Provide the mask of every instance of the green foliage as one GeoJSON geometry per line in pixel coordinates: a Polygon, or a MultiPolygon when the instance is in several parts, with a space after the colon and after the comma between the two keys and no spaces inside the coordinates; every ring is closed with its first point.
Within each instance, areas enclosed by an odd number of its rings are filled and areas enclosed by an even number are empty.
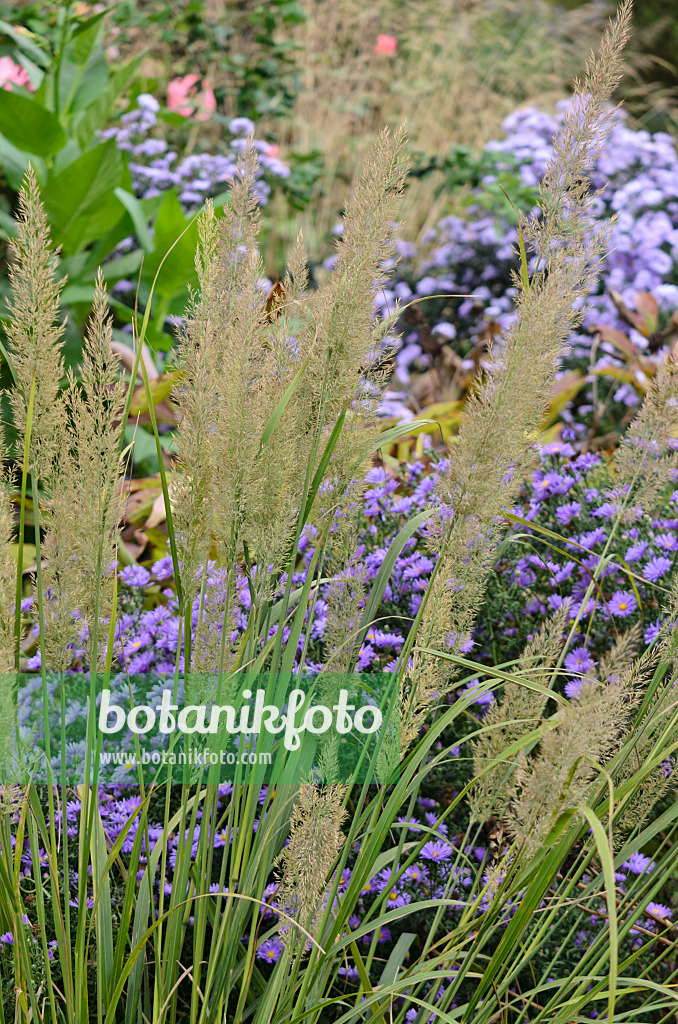
{"type": "MultiPolygon", "coordinates": [[[[269,3],[249,3],[214,8],[203,0],[180,0],[170,5],[152,0],[120,0],[113,9],[111,19],[115,35],[123,47],[151,29],[158,51],[169,52],[172,76],[214,69],[221,84],[216,89],[217,98],[233,116],[245,116],[256,119],[266,116],[275,118],[290,116],[300,88],[301,70],[298,63],[299,47],[291,38],[292,30],[306,20],[305,8],[296,0],[273,0],[269,3]]],[[[158,84],[148,80],[144,88],[158,84]]]]}
{"type": "MultiPolygon", "coordinates": [[[[247,56],[238,52],[238,47],[229,48],[225,59],[226,68],[233,83],[228,92],[233,98],[236,114],[255,118],[267,115],[277,117],[291,115],[300,85],[301,72],[296,60],[299,49],[291,39],[277,40],[278,29],[284,27],[289,31],[290,27],[303,24],[306,19],[304,8],[298,0],[273,0],[268,4],[260,3],[244,13],[257,48],[255,60],[248,60],[247,56]]],[[[237,27],[217,24],[213,39],[218,50],[221,43],[241,33],[237,27]]]]}
{"type": "MultiPolygon", "coordinates": [[[[21,62],[28,74],[33,91],[14,86],[12,91],[0,90],[0,160],[9,194],[1,197],[5,213],[0,219],[0,231],[6,239],[15,233],[7,214],[28,165],[35,168],[52,234],[62,251],[58,274],[68,276],[69,284],[62,301],[72,307],[76,322],[80,322],[93,298],[96,272],[121,239],[134,232],[134,221],[115,190],[130,188],[129,172],[114,142],[102,142],[96,137],[137,72],[138,60],[133,60],[111,75],[102,50],[102,13],[82,18],[69,13],[68,7],[61,7],[54,27],[46,26],[43,36],[0,20],[0,33],[12,46],[13,57],[21,62]]],[[[67,338],[67,362],[75,361],[79,348],[78,337],[71,332],[67,338]]],[[[110,283],[116,281],[115,269],[126,273],[126,267],[111,268],[110,283]]],[[[7,281],[0,279],[1,295],[7,295],[7,281]]]]}
{"type": "MultiPolygon", "coordinates": [[[[420,151],[415,154],[409,178],[423,180],[434,178],[433,197],[437,198],[444,193],[451,196],[457,196],[460,190],[483,187],[481,193],[473,197],[473,201],[493,212],[506,214],[506,195],[508,194],[517,208],[528,211],[535,206],[537,199],[537,189],[524,185],[517,169],[498,168],[496,156],[486,149],[476,154],[469,146],[452,145],[446,153],[433,155],[420,151]],[[488,176],[492,176],[492,183],[483,181],[488,176]]],[[[501,164],[515,163],[510,154],[502,154],[501,164]]]]}

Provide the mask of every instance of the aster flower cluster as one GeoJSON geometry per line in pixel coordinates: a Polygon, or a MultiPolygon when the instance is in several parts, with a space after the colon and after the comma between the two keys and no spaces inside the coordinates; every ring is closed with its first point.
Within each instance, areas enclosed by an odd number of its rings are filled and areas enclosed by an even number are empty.
{"type": "Polygon", "coordinates": [[[678,493],[672,484],[664,494],[658,515],[652,517],[639,508],[632,509],[623,524],[617,525],[617,497],[610,467],[600,456],[588,453],[578,454],[568,439],[543,446],[538,464],[523,494],[523,504],[514,510],[521,519],[506,535],[490,582],[485,607],[480,617],[475,639],[483,656],[490,657],[499,642],[504,657],[515,657],[532,638],[546,617],[567,602],[569,622],[579,621],[563,666],[573,676],[564,689],[568,697],[578,692],[583,674],[596,668],[600,657],[610,650],[610,639],[636,627],[639,643],[649,645],[657,639],[662,622],[661,611],[672,585],[678,549],[678,493]],[[595,573],[596,581],[592,597],[588,592],[595,573]],[[552,532],[549,537],[540,532],[540,527],[552,532]]]}
{"type": "MultiPolygon", "coordinates": [[[[515,513],[524,521],[507,529],[472,639],[464,651],[481,662],[496,656],[499,648],[503,659],[519,656],[548,616],[567,601],[569,621],[580,620],[563,668],[580,675],[592,669],[609,647],[610,631],[618,635],[637,625],[641,642],[648,646],[657,638],[661,624],[661,608],[668,593],[678,550],[678,490],[669,489],[663,500],[662,514],[654,519],[637,508],[631,522],[617,528],[612,472],[599,455],[577,452],[572,434],[565,432],[566,439],[544,446],[515,513]],[[592,597],[584,598],[610,538],[611,544],[592,597]],[[540,526],[562,539],[540,535],[540,526]]],[[[121,608],[116,628],[115,666],[131,676],[152,674],[164,679],[174,676],[180,627],[171,558],[166,555],[148,567],[134,564],[120,571],[121,608]]],[[[368,470],[359,516],[355,561],[363,567],[368,592],[396,535],[408,519],[430,506],[445,459],[433,464],[428,459],[404,466],[399,474],[380,466],[368,470]]],[[[358,651],[357,672],[393,672],[432,575],[437,556],[428,549],[425,523],[405,544],[394,565],[376,618],[358,651]]],[[[330,582],[321,582],[314,605],[306,612],[305,625],[298,642],[297,661],[307,676],[317,673],[324,662],[330,582]]],[[[193,623],[196,628],[202,608],[221,630],[218,611],[226,599],[225,578],[217,566],[209,564],[205,593],[193,602],[193,623]]],[[[291,586],[298,589],[306,582],[314,557],[316,532],[312,524],[303,530],[291,586]]],[[[230,641],[235,642],[246,630],[251,595],[245,575],[240,576],[230,641]]],[[[86,674],[84,633],[81,647],[73,646],[73,670],[86,674]]],[[[39,652],[27,660],[29,672],[40,669],[39,652]]],[[[492,699],[485,693],[476,700],[481,708],[492,699]]],[[[288,580],[283,574],[278,586],[281,594],[288,580]]],[[[289,626],[284,626],[283,643],[289,635],[289,626]]],[[[178,666],[184,668],[182,646],[178,666]]],[[[37,643],[37,622],[32,629],[37,643]]]]}
{"type": "MultiPolygon", "coordinates": [[[[401,263],[390,287],[378,297],[385,311],[398,299],[404,301],[449,292],[473,296],[465,299],[432,299],[424,306],[431,331],[443,342],[458,340],[462,357],[479,338],[499,334],[512,322],[514,288],[510,274],[516,265],[517,230],[510,210],[500,213],[488,208],[484,190],[495,185],[502,172],[515,171],[525,189],[536,187],[552,154],[552,139],[558,132],[567,104],[564,100],[555,118],[534,108],[519,109],[504,121],[505,139],[488,143],[485,152],[495,160],[496,172],[486,176],[480,186],[473,190],[463,216],[446,216],[425,235],[419,248],[411,243],[400,243],[401,263]]],[[[628,331],[609,293],[613,289],[631,309],[638,292],[651,291],[663,316],[672,313],[678,305],[678,153],[673,139],[667,134],[633,130],[626,124],[624,112],[615,110],[613,127],[591,175],[592,186],[604,190],[593,200],[593,213],[598,222],[617,216],[596,293],[589,297],[583,331],[571,339],[573,354],[588,358],[591,340],[586,332],[600,325],[628,331]]],[[[403,385],[412,371],[426,370],[431,361],[420,326],[406,326],[402,347],[397,357],[396,377],[403,385]]],[[[632,328],[630,339],[643,350],[648,339],[632,328]]],[[[605,343],[600,350],[609,362],[615,351],[605,343]]],[[[620,400],[634,401],[632,390],[626,387],[620,400]]]]}
{"type": "MultiPolygon", "coordinates": [[[[168,676],[174,674],[179,633],[178,606],[174,589],[169,585],[173,574],[171,557],[165,556],[148,567],[135,565],[120,570],[121,610],[117,625],[116,662],[131,675],[151,673],[168,676]]],[[[418,461],[404,468],[398,476],[378,466],[366,474],[355,558],[365,566],[368,587],[376,577],[392,541],[407,519],[429,505],[439,472],[445,468],[443,460],[432,473],[430,463],[418,461]]],[[[395,565],[385,592],[378,624],[369,630],[358,656],[357,671],[392,671],[427,586],[436,558],[425,552],[425,529],[409,540],[395,565]]],[[[311,621],[308,613],[305,621],[310,631],[304,669],[309,675],[319,670],[327,621],[329,582],[320,585],[311,621]]],[[[291,583],[296,589],[305,583],[315,552],[316,529],[309,525],[303,532],[299,546],[299,559],[291,583]]],[[[214,564],[209,565],[202,612],[208,614],[225,600],[225,575],[214,564]]],[[[240,575],[231,641],[235,642],[246,629],[251,597],[245,575],[240,575]]],[[[73,667],[83,669],[84,639],[82,647],[73,647],[73,667]]],[[[202,602],[198,595],[193,604],[193,626],[197,627],[202,602]]],[[[37,671],[40,667],[39,653],[28,659],[28,670],[37,671]]],[[[298,656],[306,645],[306,632],[300,636],[298,656]]],[[[279,583],[280,593],[284,590],[287,580],[284,574],[279,583]]],[[[283,641],[289,634],[289,627],[284,627],[283,641]]]]}
{"type": "MultiPolygon", "coordinates": [[[[213,197],[225,191],[236,173],[238,157],[246,143],[247,137],[255,132],[255,124],[244,116],[232,119],[228,126],[229,137],[226,151],[221,153],[193,153],[180,158],[164,139],[153,136],[152,131],[157,126],[160,104],[151,94],[142,94],[137,99],[137,107],[120,116],[120,127],[113,127],[101,132],[102,139],[114,139],[119,149],[128,154],[128,167],[132,175],[133,188],[138,197],[148,199],[174,188],[182,205],[187,213],[192,213],[209,197],[213,197]]],[[[255,139],[253,144],[258,154],[259,162],[255,192],[260,203],[265,206],[271,193],[271,181],[286,179],[290,173],[289,167],[276,156],[276,147],[263,140],[255,139]]]]}
{"type": "MultiPolygon", "coordinates": [[[[440,819],[448,799],[429,784],[430,796],[420,795],[412,812],[397,819],[410,848],[419,847],[416,857],[403,855],[403,863],[381,869],[364,881],[346,936],[360,927],[358,946],[365,954],[387,957],[404,931],[417,927],[417,912],[425,929],[430,927],[429,901],[447,901],[439,927],[441,935],[457,925],[470,908],[478,922],[493,908],[492,891],[497,874],[505,870],[483,832],[471,836],[455,818],[440,819]],[[371,918],[409,906],[416,916],[367,929],[371,918]],[[425,905],[420,912],[415,911],[418,903],[425,905]]],[[[151,885],[155,912],[179,882],[177,877],[179,849],[187,848],[195,858],[201,831],[207,828],[213,853],[211,882],[208,891],[224,914],[230,888],[220,880],[222,859],[239,836],[228,824],[232,784],[220,784],[216,800],[217,816],[207,825],[200,809],[193,824],[177,829],[169,842],[164,877],[157,869],[151,885]]],[[[136,818],[143,798],[127,786],[113,785],[98,788],[98,810],[108,844],[116,843],[125,829],[119,856],[124,864],[140,840],[137,880],[141,880],[148,863],[149,852],[164,833],[161,823],[136,818]]],[[[573,905],[570,910],[578,917],[579,927],[574,936],[568,913],[564,912],[542,953],[546,964],[563,940],[569,943],[573,957],[593,944],[603,927],[606,910],[602,896],[587,901],[585,919],[573,905]]],[[[284,941],[273,930],[280,923],[279,880],[272,876],[261,892],[260,920],[255,955],[260,968],[273,968],[284,951],[284,941]]],[[[626,900],[639,885],[653,886],[654,860],[641,852],[634,852],[614,873],[621,901],[626,900]]],[[[629,953],[641,946],[649,934],[662,932],[675,916],[671,906],[654,899],[635,923],[624,943],[629,953]]],[[[45,849],[32,850],[26,836],[20,862],[19,885],[31,885],[37,868],[47,878],[51,866],[45,849]]],[[[56,826],[75,841],[81,826],[82,802],[76,792],[56,814],[56,826]]],[[[69,906],[77,911],[81,900],[92,911],[95,900],[89,876],[83,885],[76,869],[70,868],[68,875],[69,906]]],[[[348,866],[332,879],[334,906],[338,908],[351,883],[358,862],[359,844],[355,844],[348,866]]],[[[351,956],[338,970],[337,985],[343,992],[356,990],[361,979],[351,956]]],[[[428,1002],[437,1003],[458,974],[458,965],[446,965],[444,982],[427,984],[425,991],[428,1002]]],[[[276,799],[275,791],[264,786],[258,796],[258,809],[251,828],[256,832],[276,799]]],[[[520,905],[520,895],[506,902],[494,925],[506,929],[520,905]]],[[[110,888],[113,909],[123,904],[126,889],[122,880],[110,888]]],[[[0,959],[15,943],[10,932],[0,936],[0,959]]],[[[31,920],[24,913],[23,920],[32,947],[31,920]]],[[[467,995],[468,982],[463,984],[452,1006],[467,995]]],[[[48,957],[54,959],[56,939],[48,942],[48,957]]],[[[41,951],[35,943],[34,956],[38,967],[41,951]]],[[[591,881],[590,875],[581,876],[584,886],[591,881]]],[[[194,918],[187,918],[189,937],[194,918]]],[[[246,945],[250,937],[245,933],[240,940],[246,945]]],[[[237,880],[230,892],[238,893],[237,880]]],[[[547,910],[546,899],[539,908],[547,910]]],[[[396,1001],[402,1006],[404,995],[396,1001]]]]}

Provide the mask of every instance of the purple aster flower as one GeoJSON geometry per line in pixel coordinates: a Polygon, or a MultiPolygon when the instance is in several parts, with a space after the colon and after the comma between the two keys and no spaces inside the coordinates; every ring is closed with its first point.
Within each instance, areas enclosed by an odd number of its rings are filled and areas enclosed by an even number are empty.
{"type": "Polygon", "coordinates": [[[546,445],[545,444],[541,450],[541,455],[558,455],[563,458],[567,458],[571,457],[575,454],[573,446],[565,441],[554,441],[546,445]]]}
{"type": "MultiPolygon", "coordinates": [[[[481,685],[478,678],[470,682],[465,689],[459,692],[458,696],[461,698],[471,696],[474,703],[483,707],[489,706],[494,700],[493,694],[489,691],[485,692],[480,692],[481,685]]],[[[504,630],[505,635],[510,631],[504,630]]]]}
{"type": "Polygon", "coordinates": [[[246,136],[252,133],[255,127],[254,123],[248,117],[236,117],[230,121],[228,127],[231,134],[239,136],[246,136]]]}
{"type": "Polygon", "coordinates": [[[399,891],[395,888],[391,888],[386,897],[385,903],[386,909],[394,909],[403,907],[409,904],[412,898],[409,893],[399,891]]]}
{"type": "Polygon", "coordinates": [[[345,977],[349,979],[355,979],[359,978],[359,972],[357,967],[353,966],[345,967],[347,966],[342,966],[337,969],[338,974],[345,977]]]}
{"type": "Polygon", "coordinates": [[[455,327],[451,324],[447,322],[440,322],[432,328],[432,333],[436,333],[449,340],[456,338],[457,332],[455,327]]]}
{"type": "Polygon", "coordinates": [[[655,865],[653,861],[648,857],[639,852],[634,852],[622,866],[632,873],[638,875],[642,874],[653,869],[655,865]]]}
{"type": "Polygon", "coordinates": [[[598,508],[591,511],[591,516],[595,518],[604,518],[608,520],[614,516],[616,512],[614,505],[609,502],[606,502],[598,508]]]}
{"type": "Polygon", "coordinates": [[[669,533],[664,533],[657,535],[654,539],[654,543],[656,547],[666,551],[674,551],[678,550],[678,541],[675,536],[669,533]]]}
{"type": "Polygon", "coordinates": [[[588,550],[592,549],[595,545],[603,542],[606,538],[606,531],[601,527],[599,527],[594,530],[579,536],[578,540],[580,545],[588,550]]]}
{"type": "Polygon", "coordinates": [[[659,618],[657,618],[654,623],[652,623],[645,629],[644,634],[645,643],[649,645],[655,642],[660,634],[661,628],[661,622],[659,618]]]}
{"type": "Polygon", "coordinates": [[[119,579],[130,587],[146,587],[151,581],[151,576],[148,570],[142,566],[138,565],[126,566],[119,574],[119,579]]]}
{"type": "Polygon", "coordinates": [[[380,876],[376,876],[367,880],[361,890],[361,894],[369,895],[372,894],[377,894],[383,891],[384,887],[384,883],[380,876]]]}
{"type": "Polygon", "coordinates": [[[540,479],[535,480],[533,484],[535,493],[541,496],[560,494],[566,494],[572,486],[574,482],[573,478],[568,475],[555,472],[551,472],[546,474],[540,479]]]}
{"type": "Polygon", "coordinates": [[[556,511],[556,518],[561,525],[567,525],[578,516],[582,509],[581,503],[574,501],[560,506],[556,511]]]}
{"type": "Polygon", "coordinates": [[[0,936],[0,943],[7,945],[14,945],[14,938],[12,932],[6,932],[0,936]]]}
{"type": "Polygon", "coordinates": [[[580,646],[575,648],[566,655],[564,664],[566,669],[570,672],[580,674],[584,674],[592,670],[596,665],[585,646],[580,646]]]}
{"type": "Polygon", "coordinates": [[[258,959],[272,963],[276,963],[284,949],[283,943],[278,938],[274,937],[263,942],[258,946],[255,954],[258,959]]]}
{"type": "Polygon", "coordinates": [[[560,567],[554,567],[553,583],[556,584],[564,581],[570,577],[575,567],[575,563],[571,561],[568,561],[560,567]]]}
{"type": "Polygon", "coordinates": [[[158,581],[163,581],[173,576],[173,563],[171,555],[167,555],[153,563],[151,570],[153,574],[158,581]]]}
{"type": "Polygon", "coordinates": [[[356,663],[358,671],[362,671],[371,665],[376,656],[374,649],[369,643],[361,647],[356,663]]]}
{"type": "Polygon", "coordinates": [[[611,614],[617,617],[624,618],[632,614],[637,608],[637,604],[634,593],[627,591],[616,591],[607,605],[611,614]]]}
{"type": "Polygon", "coordinates": [[[568,699],[573,699],[579,695],[582,689],[583,684],[581,679],[574,679],[565,684],[564,691],[568,699]]]}
{"type": "Polygon", "coordinates": [[[425,860],[439,862],[447,861],[453,854],[453,847],[448,844],[440,842],[427,842],[421,850],[421,857],[425,860]]]}
{"type": "Polygon", "coordinates": [[[648,562],[644,568],[642,575],[651,582],[655,582],[669,572],[672,567],[671,560],[663,556],[658,556],[648,562]]]}
{"type": "Polygon", "coordinates": [[[415,884],[421,883],[427,879],[428,875],[425,868],[418,864],[411,864],[404,872],[402,877],[404,881],[410,881],[415,884]]]}
{"type": "MultiPolygon", "coordinates": [[[[425,820],[428,826],[436,831],[440,834],[447,836],[448,832],[448,826],[446,822],[438,822],[438,813],[434,811],[426,811],[424,815],[425,820]]],[[[440,744],[440,749],[442,749],[442,744],[440,744]]]]}
{"type": "Polygon", "coordinates": [[[600,457],[591,453],[582,453],[577,458],[575,464],[578,469],[587,471],[600,464],[600,457]]]}
{"type": "Polygon", "coordinates": [[[137,96],[137,105],[141,108],[154,114],[158,112],[160,108],[159,102],[150,94],[144,93],[137,96]]]}
{"type": "Polygon", "coordinates": [[[229,846],[231,841],[231,830],[224,828],[216,833],[214,837],[214,842],[213,844],[215,848],[229,846]]]}
{"type": "Polygon", "coordinates": [[[404,640],[398,633],[391,633],[375,629],[369,629],[366,635],[366,639],[380,649],[390,647],[399,647],[403,645],[404,640]]]}
{"type": "Polygon", "coordinates": [[[649,902],[646,908],[648,912],[659,917],[668,918],[672,918],[673,912],[670,908],[662,904],[651,902],[649,902]]]}
{"type": "Polygon", "coordinates": [[[383,467],[373,467],[366,473],[364,479],[366,483],[373,484],[386,483],[392,481],[392,478],[383,467]]]}
{"type": "Polygon", "coordinates": [[[632,546],[627,550],[625,558],[627,562],[633,562],[638,560],[643,557],[648,546],[647,541],[640,541],[639,543],[632,546]]]}

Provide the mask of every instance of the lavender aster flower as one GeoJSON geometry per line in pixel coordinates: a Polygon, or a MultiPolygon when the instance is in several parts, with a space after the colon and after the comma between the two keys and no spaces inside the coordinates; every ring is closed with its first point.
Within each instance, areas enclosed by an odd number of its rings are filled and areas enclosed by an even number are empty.
{"type": "Polygon", "coordinates": [[[647,563],[643,570],[642,576],[651,582],[655,582],[668,573],[672,569],[672,564],[671,560],[663,556],[658,556],[647,563]]]}
{"type": "Polygon", "coordinates": [[[275,937],[266,940],[259,945],[256,950],[256,957],[261,960],[271,963],[276,963],[283,951],[283,943],[275,937]]]}
{"type": "Polygon", "coordinates": [[[648,546],[647,541],[642,541],[637,544],[632,546],[627,550],[625,558],[626,562],[633,562],[642,558],[646,551],[648,546]]]}
{"type": "Polygon", "coordinates": [[[570,522],[578,516],[582,509],[581,502],[573,501],[560,506],[556,511],[556,518],[561,525],[569,525],[570,522]]]}
{"type": "Polygon", "coordinates": [[[250,134],[254,131],[254,124],[248,117],[236,117],[230,121],[228,127],[231,134],[239,136],[246,136],[250,134]]]}
{"type": "Polygon", "coordinates": [[[564,664],[566,669],[570,672],[583,674],[593,669],[596,666],[587,649],[584,645],[575,648],[566,655],[564,664]]]}
{"type": "Polygon", "coordinates": [[[450,859],[454,851],[452,846],[441,842],[433,841],[425,844],[421,851],[421,857],[425,860],[436,862],[442,862],[450,859]]]}
{"type": "Polygon", "coordinates": [[[627,591],[617,591],[608,603],[608,607],[611,614],[617,617],[624,618],[632,614],[637,608],[637,604],[634,593],[627,591]]]}
{"type": "Polygon", "coordinates": [[[142,566],[136,565],[125,567],[119,574],[119,579],[130,587],[146,587],[151,581],[151,575],[147,569],[142,566]]]}

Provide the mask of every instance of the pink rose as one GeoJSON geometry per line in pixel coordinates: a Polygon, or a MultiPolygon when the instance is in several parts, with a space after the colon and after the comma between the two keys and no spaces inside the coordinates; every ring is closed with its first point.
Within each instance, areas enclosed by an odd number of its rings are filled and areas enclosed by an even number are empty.
{"type": "Polygon", "coordinates": [[[198,79],[198,75],[189,74],[181,78],[175,78],[168,85],[167,104],[168,108],[184,117],[188,117],[195,112],[197,120],[208,120],[216,108],[216,99],[212,89],[208,87],[198,92],[194,91],[198,79]]]}
{"type": "Polygon", "coordinates": [[[21,86],[32,92],[34,88],[26,71],[20,66],[14,63],[9,56],[3,56],[0,60],[0,87],[11,92],[13,84],[21,86]]]}
{"type": "Polygon", "coordinates": [[[397,39],[390,35],[378,35],[376,44],[372,48],[372,52],[381,55],[392,55],[396,52],[398,44],[397,39]]]}
{"type": "Polygon", "coordinates": [[[275,144],[269,144],[268,151],[267,149],[266,155],[270,157],[278,157],[280,153],[280,149],[279,145],[275,144]]]}

